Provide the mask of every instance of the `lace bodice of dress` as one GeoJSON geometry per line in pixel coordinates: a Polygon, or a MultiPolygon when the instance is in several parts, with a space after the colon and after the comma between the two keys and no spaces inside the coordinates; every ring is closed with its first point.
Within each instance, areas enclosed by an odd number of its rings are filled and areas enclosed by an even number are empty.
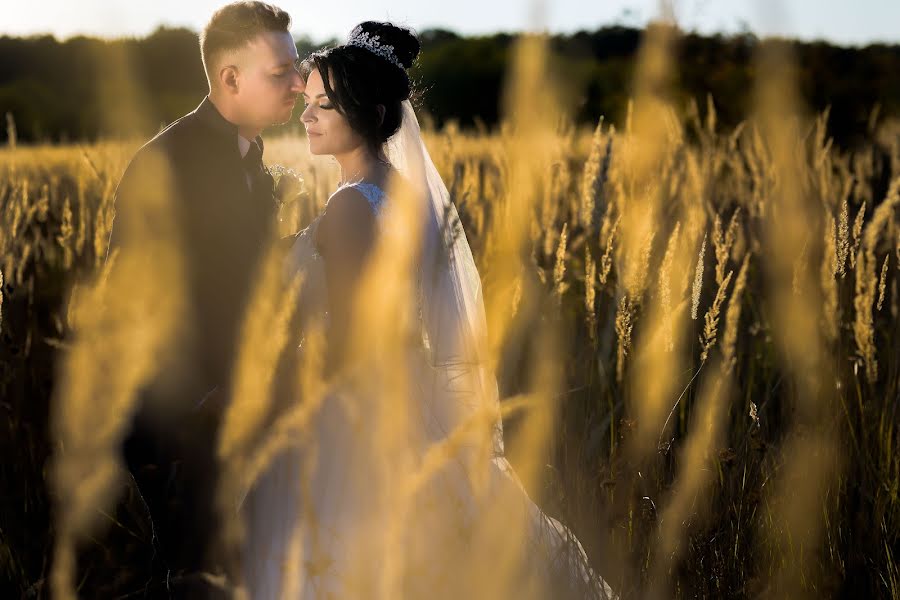
{"type": "MultiPolygon", "coordinates": [[[[316,231],[321,219],[321,215],[313,220],[305,229],[300,232],[286,258],[284,272],[285,279],[290,279],[299,271],[305,269],[312,263],[321,261],[321,257],[316,249],[315,242],[316,231]]],[[[373,213],[379,218],[382,214],[382,208],[385,202],[385,192],[377,185],[364,182],[357,182],[344,185],[338,189],[353,188],[360,192],[366,199],[373,213]]],[[[321,268],[320,264],[316,267],[321,268]]]]}
{"type": "MultiPolygon", "coordinates": [[[[316,248],[316,232],[321,220],[321,215],[313,220],[306,228],[299,233],[285,259],[283,273],[284,281],[288,282],[301,273],[303,274],[303,283],[298,300],[298,309],[305,320],[315,315],[324,315],[327,320],[327,302],[324,261],[316,248]]],[[[364,196],[375,216],[379,228],[382,224],[383,209],[386,199],[385,191],[375,184],[364,182],[355,182],[343,186],[338,189],[353,188],[364,196]]]]}
{"type": "Polygon", "coordinates": [[[353,188],[362,194],[368,202],[374,214],[378,216],[382,215],[381,210],[385,200],[385,191],[376,184],[365,182],[356,182],[347,184],[338,189],[353,188]]]}

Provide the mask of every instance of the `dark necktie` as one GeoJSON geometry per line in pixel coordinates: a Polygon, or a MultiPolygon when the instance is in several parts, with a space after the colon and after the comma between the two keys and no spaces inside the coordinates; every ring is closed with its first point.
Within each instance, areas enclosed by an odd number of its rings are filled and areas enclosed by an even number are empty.
{"type": "Polygon", "coordinates": [[[245,170],[249,176],[250,182],[251,192],[255,194],[259,193],[264,190],[269,176],[265,170],[262,160],[262,152],[256,142],[252,140],[247,153],[242,160],[245,170]]]}

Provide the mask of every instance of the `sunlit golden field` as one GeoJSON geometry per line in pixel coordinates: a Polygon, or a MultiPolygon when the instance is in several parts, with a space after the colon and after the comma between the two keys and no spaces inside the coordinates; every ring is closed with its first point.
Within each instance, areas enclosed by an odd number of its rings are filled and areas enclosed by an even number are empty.
{"type": "MultiPolygon", "coordinates": [[[[678,70],[666,60],[675,36],[663,27],[642,49],[629,114],[617,128],[602,121],[594,131],[569,126],[562,103],[553,102],[541,41],[525,40],[510,80],[504,128],[492,134],[431,131],[425,141],[456,203],[483,280],[491,362],[499,377],[508,455],[533,499],[576,532],[599,574],[623,597],[824,597],[844,595],[900,598],[900,415],[900,320],[900,128],[873,120],[867,145],[849,150],[831,145],[825,115],[807,114],[792,92],[789,58],[773,46],[760,59],[756,111],[734,130],[717,126],[713,98],[681,111],[668,101],[678,70]]],[[[0,569],[16,594],[53,590],[63,598],[75,590],[140,589],[145,574],[116,571],[116,557],[147,552],[149,536],[119,474],[116,453],[141,382],[171,366],[179,304],[179,250],[165,234],[165,206],[156,207],[160,236],[113,268],[103,269],[116,183],[140,140],[54,147],[0,149],[0,268],[3,280],[0,314],[4,514],[0,535],[0,569]]],[[[270,271],[263,268],[244,329],[236,397],[226,413],[218,454],[231,470],[220,494],[227,503],[230,482],[246,480],[302,429],[330,384],[313,347],[298,375],[297,406],[279,407],[269,401],[272,373],[287,344],[293,290],[277,291],[270,271]]],[[[380,323],[358,342],[389,390],[404,391],[389,375],[402,358],[392,338],[404,295],[401,260],[375,263],[360,316],[380,323]]],[[[339,179],[335,163],[308,155],[304,138],[269,139],[264,161],[297,170],[305,179],[305,193],[280,208],[282,235],[301,229],[319,212],[339,179]]],[[[474,545],[448,559],[448,569],[469,577],[471,597],[511,597],[520,557],[514,533],[502,544],[474,545]]],[[[380,448],[391,457],[402,428],[391,409],[380,407],[380,448]]],[[[480,540],[504,538],[502,515],[494,515],[480,540]]],[[[439,452],[418,467],[420,478],[440,468],[439,452]]],[[[395,499],[396,490],[373,494],[373,503],[395,499]]],[[[224,539],[241,537],[240,523],[224,539]]]]}

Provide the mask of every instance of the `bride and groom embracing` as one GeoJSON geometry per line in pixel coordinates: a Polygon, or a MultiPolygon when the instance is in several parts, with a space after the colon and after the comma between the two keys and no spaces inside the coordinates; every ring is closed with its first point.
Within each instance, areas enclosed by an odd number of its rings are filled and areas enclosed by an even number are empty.
{"type": "Polygon", "coordinates": [[[285,11],[262,2],[241,1],[216,11],[201,34],[201,51],[210,91],[198,108],[170,125],[136,153],[117,188],[110,249],[129,245],[131,232],[148,226],[137,207],[164,191],[174,212],[184,256],[185,295],[193,332],[179,359],[178,373],[146,385],[122,452],[149,514],[154,536],[154,570],[165,578],[161,590],[170,597],[320,598],[607,597],[611,590],[590,568],[581,545],[563,525],[543,513],[526,495],[504,455],[496,382],[484,359],[485,316],[479,276],[454,206],[424,144],[410,99],[413,87],[407,72],[421,49],[414,32],[390,23],[364,22],[353,29],[346,42],[299,60],[285,11]],[[223,513],[219,499],[223,469],[217,447],[231,393],[242,323],[260,270],[274,248],[287,282],[302,281],[297,301],[299,337],[288,345],[302,355],[318,325],[323,344],[317,348],[326,382],[316,398],[287,398],[287,403],[310,404],[305,425],[241,491],[234,516],[223,513]],[[263,128],[288,121],[300,96],[306,103],[301,116],[312,155],[333,155],[340,167],[342,182],[318,217],[302,232],[277,240],[274,181],[263,162],[263,128]],[[385,318],[375,310],[358,310],[367,300],[384,303],[406,298],[409,305],[385,318]],[[374,283],[369,273],[376,260],[410,275],[374,283]],[[221,540],[225,521],[236,516],[243,528],[238,548],[221,540]],[[368,340],[369,353],[354,350],[361,337],[368,340]],[[369,292],[396,287],[391,295],[369,292]],[[375,257],[386,248],[396,255],[375,257]],[[393,353],[387,364],[379,352],[393,353]]]}

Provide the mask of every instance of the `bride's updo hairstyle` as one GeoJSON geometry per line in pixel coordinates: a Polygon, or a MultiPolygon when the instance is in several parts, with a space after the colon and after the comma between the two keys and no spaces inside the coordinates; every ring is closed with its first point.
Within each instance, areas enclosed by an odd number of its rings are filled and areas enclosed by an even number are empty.
{"type": "Polygon", "coordinates": [[[305,82],[312,71],[318,70],[322,78],[326,94],[337,110],[348,120],[349,124],[365,141],[368,146],[377,152],[388,139],[400,129],[402,118],[402,102],[412,97],[413,87],[407,72],[420,52],[420,43],[412,30],[387,22],[366,21],[354,28],[347,43],[314,53],[301,64],[301,74],[305,82]]]}

